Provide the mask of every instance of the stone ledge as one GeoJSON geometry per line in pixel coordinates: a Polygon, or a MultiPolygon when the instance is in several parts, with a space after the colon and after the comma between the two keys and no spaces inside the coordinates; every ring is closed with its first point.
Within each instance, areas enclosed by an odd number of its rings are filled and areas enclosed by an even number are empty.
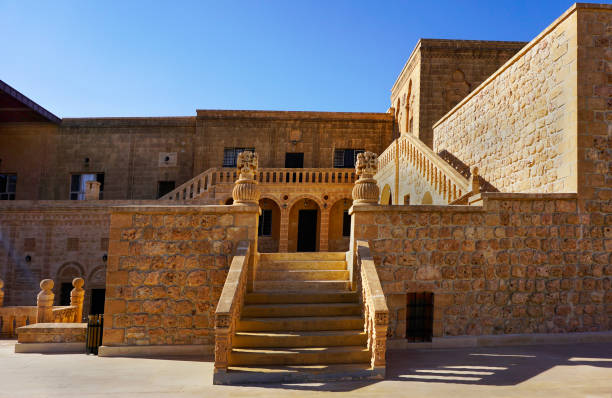
{"type": "Polygon", "coordinates": [[[70,343],[15,343],[15,353],[85,353],[86,345],[85,347],[85,342],[74,342],[70,343]]]}
{"type": "Polygon", "coordinates": [[[86,337],[86,333],[87,323],[38,323],[17,328],[18,343],[27,344],[74,344],[72,343],[84,344],[86,337]]]}
{"type": "Polygon", "coordinates": [[[524,345],[549,344],[572,344],[583,343],[612,342],[612,331],[606,331],[602,332],[551,333],[519,334],[497,335],[467,336],[439,337],[434,337],[432,342],[427,342],[411,343],[404,339],[397,339],[387,340],[387,346],[388,350],[408,349],[425,349],[448,348],[471,347],[505,346],[524,345]]]}
{"type": "Polygon", "coordinates": [[[161,204],[159,205],[144,205],[140,206],[136,205],[128,206],[117,206],[111,208],[112,213],[136,213],[159,214],[163,214],[168,215],[168,213],[214,214],[253,213],[259,213],[259,206],[239,205],[183,205],[161,204]]]}
{"type": "Polygon", "coordinates": [[[210,358],[213,354],[214,347],[212,345],[208,346],[204,345],[148,345],[144,346],[99,346],[98,356],[103,357],[138,357],[142,358],[153,357],[182,357],[200,359],[210,358]]]}

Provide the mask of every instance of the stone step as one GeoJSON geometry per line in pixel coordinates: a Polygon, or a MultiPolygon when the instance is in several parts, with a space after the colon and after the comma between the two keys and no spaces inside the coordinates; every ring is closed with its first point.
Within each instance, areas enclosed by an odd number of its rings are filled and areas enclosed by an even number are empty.
{"type": "Polygon", "coordinates": [[[331,292],[346,291],[350,288],[350,284],[348,280],[342,281],[324,281],[326,280],[308,281],[266,280],[256,280],[254,283],[254,290],[262,292],[331,292]]]}
{"type": "Polygon", "coordinates": [[[260,253],[260,261],[266,262],[267,261],[283,261],[287,260],[300,261],[304,261],[311,260],[309,261],[328,260],[346,260],[346,252],[298,252],[296,253],[260,253]]]}
{"type": "Polygon", "coordinates": [[[265,281],[347,281],[349,277],[349,272],[345,270],[287,270],[279,271],[275,270],[271,271],[258,269],[256,276],[256,282],[260,280],[265,281]]]}
{"type": "Polygon", "coordinates": [[[256,366],[233,366],[229,367],[227,372],[214,373],[214,384],[232,384],[237,385],[241,384],[282,383],[302,383],[325,382],[353,380],[381,380],[385,378],[385,370],[383,367],[372,369],[369,364],[328,364],[330,365],[256,366]]]}
{"type": "Polygon", "coordinates": [[[313,347],[291,348],[233,348],[230,355],[230,362],[231,366],[272,365],[313,365],[340,364],[361,363],[365,365],[370,362],[370,353],[368,349],[362,346],[339,346],[335,347],[313,347]]]}
{"type": "Polygon", "coordinates": [[[345,260],[321,260],[317,261],[307,260],[298,260],[292,261],[288,260],[280,261],[266,261],[264,262],[260,260],[258,267],[258,271],[264,270],[269,271],[307,270],[346,270],[347,266],[345,260]]]}
{"type": "Polygon", "coordinates": [[[345,291],[331,292],[323,292],[319,293],[313,292],[305,292],[288,293],[286,292],[254,292],[246,294],[245,302],[247,305],[254,304],[266,304],[283,303],[287,304],[296,303],[294,304],[305,303],[358,303],[359,298],[356,292],[345,291]]]}
{"type": "Polygon", "coordinates": [[[310,303],[288,304],[280,304],[248,304],[243,307],[242,314],[243,317],[297,317],[320,316],[353,315],[361,315],[362,308],[360,304],[356,303],[310,303]]]}
{"type": "Polygon", "coordinates": [[[364,320],[362,316],[334,316],[332,317],[288,317],[270,318],[262,317],[250,318],[244,317],[239,320],[236,332],[251,331],[320,331],[343,330],[359,330],[364,328],[364,320]]]}
{"type": "Polygon", "coordinates": [[[232,340],[233,347],[238,348],[287,347],[324,347],[333,346],[360,345],[365,347],[367,342],[367,334],[362,330],[317,331],[273,332],[237,332],[232,340]]]}

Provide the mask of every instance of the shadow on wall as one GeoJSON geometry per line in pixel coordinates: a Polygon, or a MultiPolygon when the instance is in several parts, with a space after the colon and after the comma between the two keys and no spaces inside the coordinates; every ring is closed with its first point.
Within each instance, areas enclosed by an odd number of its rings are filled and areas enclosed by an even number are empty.
{"type": "MultiPolygon", "coordinates": [[[[446,150],[441,150],[438,154],[441,158],[451,165],[454,168],[464,177],[469,180],[471,174],[470,167],[457,158],[452,154],[446,150]]],[[[485,179],[479,174],[478,179],[480,184],[480,188],[481,192],[500,192],[497,188],[485,179]]]]}

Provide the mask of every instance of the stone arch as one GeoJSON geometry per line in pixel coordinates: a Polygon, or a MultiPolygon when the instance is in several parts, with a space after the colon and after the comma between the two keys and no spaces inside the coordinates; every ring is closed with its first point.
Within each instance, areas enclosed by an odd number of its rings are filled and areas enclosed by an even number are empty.
{"type": "Polygon", "coordinates": [[[323,209],[324,207],[324,202],[318,197],[314,195],[308,194],[300,194],[299,196],[292,199],[288,204],[288,208],[291,209],[295,204],[301,200],[307,199],[312,200],[318,205],[319,209],[323,209]]]}
{"type": "Polygon", "coordinates": [[[421,203],[421,204],[425,205],[429,205],[433,203],[433,201],[431,193],[428,190],[423,196],[421,203]]]}
{"type": "Polygon", "coordinates": [[[465,78],[465,74],[462,70],[458,68],[451,74],[450,79],[446,85],[445,90],[445,95],[447,106],[449,109],[453,107],[459,103],[470,91],[470,85],[465,78]]]}
{"type": "Polygon", "coordinates": [[[278,202],[274,199],[267,196],[259,199],[259,206],[262,211],[259,219],[258,242],[258,252],[278,252],[280,239],[280,228],[281,208],[278,202]],[[270,230],[270,234],[267,234],[267,228],[264,224],[265,221],[271,221],[270,230]],[[264,211],[270,211],[270,220],[264,213],[264,211]]]}
{"type": "Polygon", "coordinates": [[[347,196],[338,199],[334,202],[329,211],[328,230],[328,251],[347,251],[349,248],[350,236],[344,236],[343,231],[345,213],[352,205],[353,199],[347,196]]]}
{"type": "Polygon", "coordinates": [[[88,278],[86,282],[90,288],[97,287],[104,288],[105,286],[106,270],[104,266],[98,266],[91,271],[88,278]]]}
{"type": "Polygon", "coordinates": [[[380,204],[383,205],[391,205],[392,203],[392,193],[389,185],[387,183],[383,188],[380,195],[380,204]]]}
{"type": "Polygon", "coordinates": [[[320,250],[321,219],[322,215],[323,203],[315,195],[304,194],[295,199],[290,203],[289,210],[288,250],[290,252],[295,252],[298,250],[299,222],[299,214],[300,210],[317,210],[316,227],[316,251],[320,250]],[[308,203],[304,203],[306,199],[308,203]]]}
{"type": "Polygon", "coordinates": [[[83,266],[76,262],[68,262],[63,264],[59,267],[54,280],[55,284],[54,288],[55,292],[55,305],[69,305],[69,295],[72,288],[72,282],[74,278],[79,277],[85,278],[85,271],[83,266]]]}
{"type": "Polygon", "coordinates": [[[85,288],[86,292],[84,302],[84,315],[91,313],[99,313],[103,310],[105,297],[106,281],[106,267],[102,265],[95,268],[90,272],[88,280],[86,282],[85,288]]]}

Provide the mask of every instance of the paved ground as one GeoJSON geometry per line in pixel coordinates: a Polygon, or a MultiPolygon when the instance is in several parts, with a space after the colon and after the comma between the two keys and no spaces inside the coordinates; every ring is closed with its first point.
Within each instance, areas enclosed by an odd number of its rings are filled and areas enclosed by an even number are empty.
{"type": "Polygon", "coordinates": [[[235,386],[215,386],[211,385],[213,364],[206,361],[202,362],[160,359],[101,358],[79,354],[44,355],[38,354],[14,354],[14,341],[0,340],[0,398],[78,397],[82,398],[103,396],[152,398],[157,397],[285,397],[325,395],[360,397],[527,397],[612,397],[612,344],[557,345],[486,348],[392,351],[388,356],[387,380],[375,383],[353,382],[331,383],[313,383],[301,385],[235,386]]]}

